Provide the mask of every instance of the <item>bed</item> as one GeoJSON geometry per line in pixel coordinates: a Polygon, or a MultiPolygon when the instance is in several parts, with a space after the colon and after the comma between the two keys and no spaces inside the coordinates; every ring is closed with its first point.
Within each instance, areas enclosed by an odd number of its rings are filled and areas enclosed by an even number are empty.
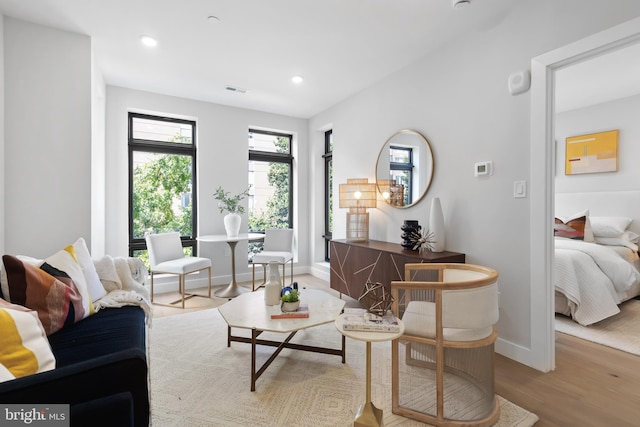
{"type": "Polygon", "coordinates": [[[616,315],[620,311],[618,306],[623,302],[640,295],[640,260],[637,243],[640,238],[640,191],[615,191],[617,192],[557,193],[555,200],[556,224],[554,228],[555,251],[554,266],[555,312],[571,317],[574,321],[586,326],[616,315]]]}

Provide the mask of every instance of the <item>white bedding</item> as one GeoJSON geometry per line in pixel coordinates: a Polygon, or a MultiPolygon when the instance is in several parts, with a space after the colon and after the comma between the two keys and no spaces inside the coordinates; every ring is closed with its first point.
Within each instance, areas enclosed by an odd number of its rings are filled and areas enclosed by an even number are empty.
{"type": "MultiPolygon", "coordinates": [[[[588,325],[602,320],[619,312],[618,304],[629,297],[628,291],[640,282],[640,272],[617,251],[605,246],[571,239],[555,238],[555,291],[566,297],[570,314],[575,321],[583,325],[588,325]]],[[[563,312],[562,308],[556,311],[563,312]]]]}

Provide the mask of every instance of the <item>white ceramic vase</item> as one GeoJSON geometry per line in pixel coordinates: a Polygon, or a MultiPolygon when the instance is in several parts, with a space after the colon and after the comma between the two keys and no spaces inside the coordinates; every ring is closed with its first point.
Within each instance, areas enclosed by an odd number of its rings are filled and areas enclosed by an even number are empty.
{"type": "Polygon", "coordinates": [[[265,304],[271,306],[275,305],[279,305],[281,301],[282,283],[279,272],[279,263],[271,261],[268,265],[267,277],[268,277],[267,281],[265,285],[265,289],[264,294],[265,304]]]}
{"type": "Polygon", "coordinates": [[[429,232],[433,233],[433,237],[435,241],[432,252],[443,252],[445,249],[445,229],[443,213],[440,201],[438,197],[432,199],[432,203],[429,220],[429,232]]]}
{"type": "Polygon", "coordinates": [[[236,213],[228,213],[224,218],[224,224],[227,236],[230,237],[238,237],[240,229],[241,223],[241,216],[236,213]]]}

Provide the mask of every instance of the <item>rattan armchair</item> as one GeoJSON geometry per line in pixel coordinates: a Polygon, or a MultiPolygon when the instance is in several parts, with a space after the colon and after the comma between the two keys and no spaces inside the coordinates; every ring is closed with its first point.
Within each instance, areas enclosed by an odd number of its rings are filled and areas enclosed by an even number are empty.
{"type": "Polygon", "coordinates": [[[392,411],[397,414],[436,426],[490,426],[499,418],[499,406],[494,386],[494,344],[498,334],[494,325],[498,322],[497,272],[491,268],[468,264],[454,264],[422,263],[405,265],[405,281],[395,281],[391,283],[394,313],[405,322],[405,334],[392,342],[392,411]]]}

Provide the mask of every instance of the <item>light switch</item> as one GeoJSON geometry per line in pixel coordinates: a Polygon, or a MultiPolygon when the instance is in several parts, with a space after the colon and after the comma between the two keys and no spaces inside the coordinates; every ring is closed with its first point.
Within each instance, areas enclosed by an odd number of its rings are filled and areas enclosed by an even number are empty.
{"type": "Polygon", "coordinates": [[[527,197],[526,193],[526,181],[514,181],[514,198],[525,198],[527,197]]]}

